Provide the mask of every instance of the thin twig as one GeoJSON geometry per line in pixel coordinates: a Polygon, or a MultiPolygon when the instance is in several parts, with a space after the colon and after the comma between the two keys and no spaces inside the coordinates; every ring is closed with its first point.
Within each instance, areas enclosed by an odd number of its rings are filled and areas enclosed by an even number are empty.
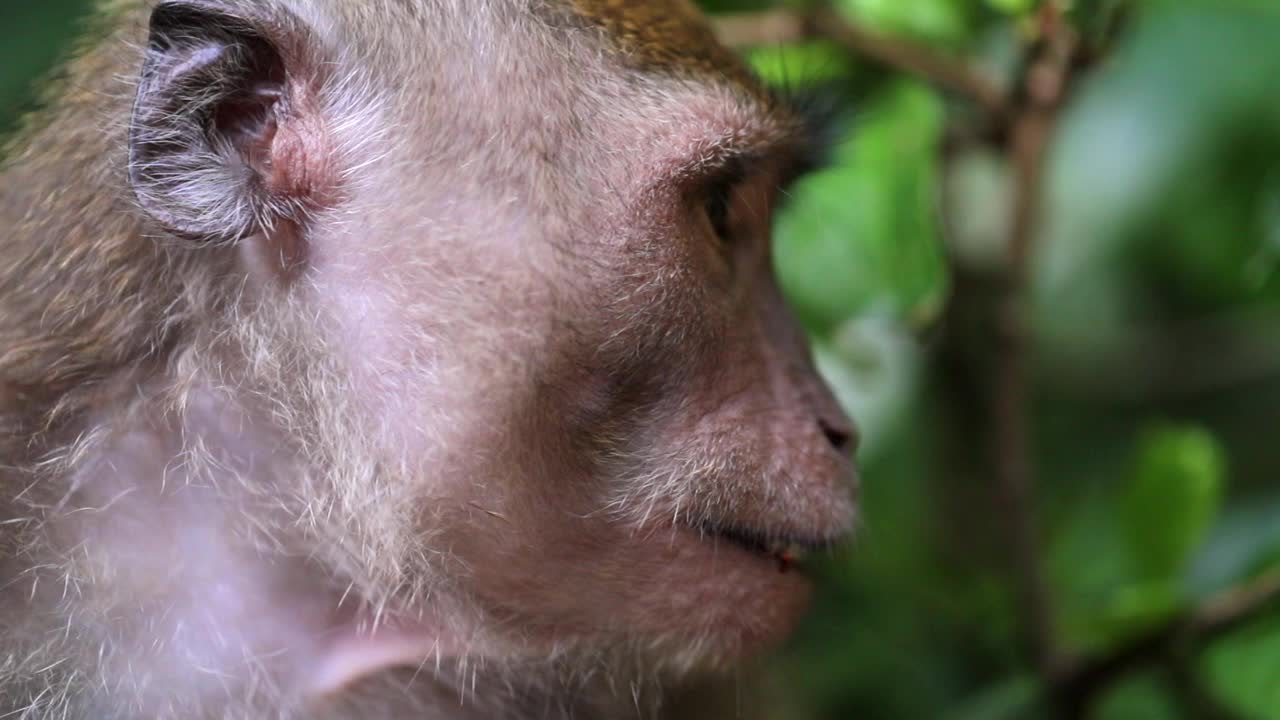
{"type": "Polygon", "coordinates": [[[1206,684],[1195,663],[1196,659],[1192,653],[1175,649],[1168,654],[1164,662],[1165,682],[1170,694],[1178,700],[1187,716],[1207,720],[1245,720],[1245,718],[1228,705],[1222,702],[1206,684]]]}
{"type": "Polygon", "coordinates": [[[1189,614],[1184,623],[1188,632],[1201,638],[1216,636],[1234,629],[1260,612],[1280,603],[1280,569],[1260,576],[1250,583],[1225,590],[1189,614]]]}
{"type": "Polygon", "coordinates": [[[994,120],[1005,118],[1008,108],[1004,93],[986,77],[975,71],[966,61],[939,53],[921,44],[870,32],[846,20],[834,11],[821,10],[808,17],[808,26],[813,35],[830,39],[885,65],[919,77],[945,90],[958,93],[977,103],[994,120]]]}
{"type": "Polygon", "coordinates": [[[1008,104],[1005,95],[998,86],[961,59],[938,52],[922,44],[869,31],[827,7],[810,12],[781,10],[721,16],[716,19],[717,33],[724,43],[737,47],[778,44],[807,39],[824,38],[844,46],[856,55],[865,57],[885,66],[920,78],[944,90],[961,95],[977,104],[997,122],[1007,115],[1008,104]]]}
{"type": "Polygon", "coordinates": [[[1280,611],[1280,569],[1260,576],[1246,584],[1225,590],[1202,604],[1102,655],[1081,662],[1063,672],[1055,683],[1055,692],[1061,703],[1084,710],[1099,693],[1131,670],[1159,661],[1180,650],[1184,652],[1201,647],[1258,617],[1270,612],[1280,611]]]}
{"type": "Polygon", "coordinates": [[[1040,221],[1040,189],[1045,156],[1058,111],[1069,82],[1076,37],[1053,3],[1047,3],[1040,16],[1042,42],[1027,71],[1025,91],[1012,119],[1010,148],[1016,189],[1006,253],[1004,298],[999,307],[998,328],[999,349],[994,370],[993,399],[996,488],[1012,552],[1019,599],[1034,660],[1043,677],[1053,678],[1066,661],[1058,642],[1052,597],[1044,577],[1033,489],[1034,484],[1029,435],[1027,358],[1030,343],[1025,324],[1025,288],[1034,236],[1040,221]]]}

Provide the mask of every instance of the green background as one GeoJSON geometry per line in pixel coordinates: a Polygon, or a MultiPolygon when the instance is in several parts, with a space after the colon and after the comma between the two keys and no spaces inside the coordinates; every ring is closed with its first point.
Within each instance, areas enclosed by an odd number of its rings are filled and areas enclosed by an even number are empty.
{"type": "MultiPolygon", "coordinates": [[[[1037,203],[1041,210],[1021,308],[1027,323],[1029,381],[1021,391],[1031,463],[1033,535],[1028,549],[1006,531],[1014,508],[997,490],[1000,431],[992,421],[994,389],[1005,371],[997,305],[1008,267],[1009,214],[1024,192],[1012,176],[1009,143],[985,138],[972,103],[847,49],[823,42],[773,43],[748,51],[752,63],[770,80],[791,90],[819,89],[841,107],[831,165],[799,183],[777,224],[777,262],[783,285],[812,334],[820,365],[862,427],[862,527],[854,546],[816,564],[821,580],[814,613],[790,645],[734,689],[740,716],[791,719],[1015,718],[1081,714],[1099,718],[1280,718],[1280,612],[1273,601],[1253,610],[1230,628],[1158,647],[1126,671],[1107,674],[1083,709],[1048,692],[1051,677],[1031,659],[1027,603],[1018,600],[1015,557],[1029,555],[1042,570],[1046,611],[1061,658],[1078,661],[1102,656],[1196,612],[1218,594],[1257,583],[1280,565],[1280,273],[1280,2],[1076,0],[1063,5],[1068,23],[1094,51],[1071,85],[1054,127],[1037,203]]],[[[836,9],[863,28],[969,64],[1011,93],[1021,86],[1041,38],[1036,0],[838,0],[836,9]]],[[[69,51],[85,1],[18,2],[0,5],[0,133],[34,105],[33,81],[69,51]]],[[[772,7],[768,2],[706,2],[717,13],[772,7]]]]}

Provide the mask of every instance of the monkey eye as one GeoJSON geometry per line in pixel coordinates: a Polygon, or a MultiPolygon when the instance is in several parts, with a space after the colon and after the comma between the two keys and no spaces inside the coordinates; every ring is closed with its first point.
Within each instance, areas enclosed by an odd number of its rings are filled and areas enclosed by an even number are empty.
{"type": "Polygon", "coordinates": [[[709,189],[705,200],[704,211],[711,227],[718,239],[726,243],[731,240],[731,230],[729,221],[730,205],[734,188],[734,183],[721,180],[714,183],[709,189]]]}
{"type": "Polygon", "coordinates": [[[732,245],[739,240],[743,230],[738,221],[742,209],[739,195],[748,179],[759,175],[760,159],[753,155],[739,154],[723,159],[708,169],[700,179],[701,193],[699,197],[703,212],[710,228],[722,246],[732,245]]]}
{"type": "Polygon", "coordinates": [[[718,239],[724,243],[730,243],[735,239],[732,224],[732,213],[735,195],[740,185],[747,175],[747,164],[740,158],[736,158],[710,175],[706,182],[703,199],[705,216],[718,239]]]}

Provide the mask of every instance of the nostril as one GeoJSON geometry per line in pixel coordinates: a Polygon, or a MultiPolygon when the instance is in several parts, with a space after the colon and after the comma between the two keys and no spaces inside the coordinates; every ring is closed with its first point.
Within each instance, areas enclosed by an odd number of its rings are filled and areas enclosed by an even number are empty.
{"type": "Polygon", "coordinates": [[[826,438],[833,447],[842,454],[846,454],[851,451],[853,442],[853,432],[849,429],[835,426],[824,419],[819,418],[818,424],[826,438]]]}

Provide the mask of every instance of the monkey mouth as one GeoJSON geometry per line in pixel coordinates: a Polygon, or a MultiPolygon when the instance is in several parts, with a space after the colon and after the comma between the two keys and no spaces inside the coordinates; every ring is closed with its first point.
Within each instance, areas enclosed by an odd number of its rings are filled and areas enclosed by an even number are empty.
{"type": "Polygon", "coordinates": [[[741,528],[709,527],[703,526],[700,530],[705,538],[712,541],[723,541],[757,556],[774,560],[778,565],[779,572],[788,572],[798,563],[813,553],[831,548],[836,542],[829,540],[813,540],[794,537],[772,535],[757,531],[741,528]]]}

